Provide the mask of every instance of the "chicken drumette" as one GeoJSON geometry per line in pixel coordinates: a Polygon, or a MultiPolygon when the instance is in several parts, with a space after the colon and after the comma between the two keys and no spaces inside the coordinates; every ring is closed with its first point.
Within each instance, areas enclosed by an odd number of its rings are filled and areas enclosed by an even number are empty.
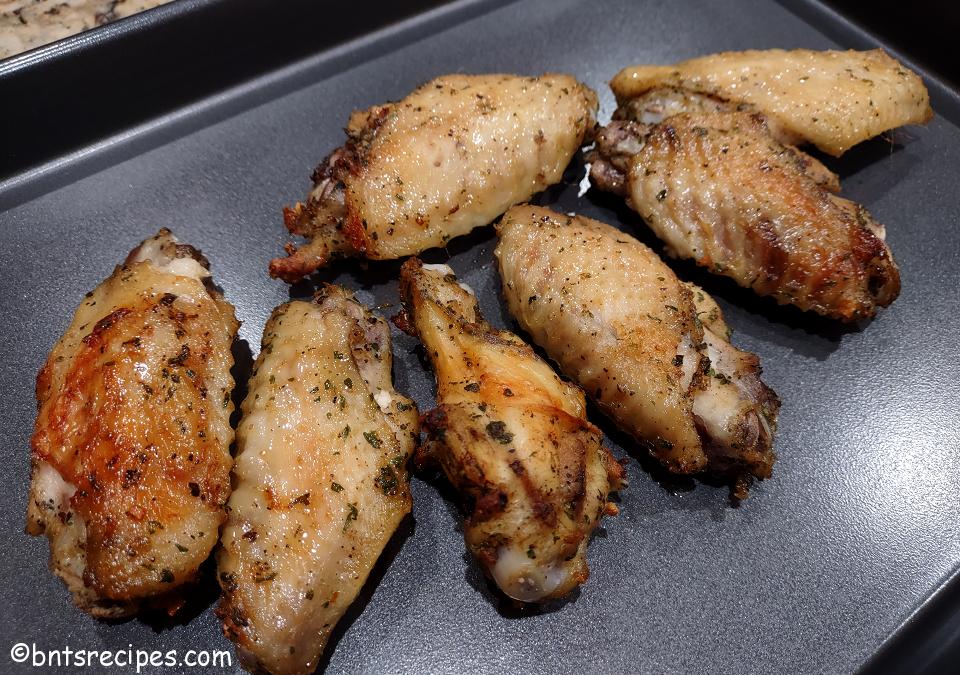
{"type": "Polygon", "coordinates": [[[683,474],[708,471],[733,475],[737,497],[745,496],[751,477],[768,478],[774,461],[772,444],[779,404],[776,394],[762,383],[757,356],[732,347],[719,308],[701,289],[680,281],[652,250],[615,228],[581,216],[564,216],[543,208],[522,205],[508,210],[498,226],[499,244],[496,250],[505,298],[513,316],[570,378],[574,379],[623,430],[649,445],[651,453],[672,471],[683,474]]]}
{"type": "Polygon", "coordinates": [[[459,283],[448,266],[426,266],[414,257],[401,270],[401,293],[405,311],[396,319],[402,327],[420,338],[436,373],[438,406],[424,418],[430,437],[422,452],[422,459],[435,458],[463,499],[467,514],[464,530],[467,546],[505,594],[520,601],[538,602],[563,596],[588,578],[585,552],[590,536],[604,514],[617,513],[607,496],[621,485],[622,468],[602,445],[602,433],[586,420],[584,394],[575,386],[565,382],[516,335],[494,329],[480,316],[473,292],[459,283]]]}

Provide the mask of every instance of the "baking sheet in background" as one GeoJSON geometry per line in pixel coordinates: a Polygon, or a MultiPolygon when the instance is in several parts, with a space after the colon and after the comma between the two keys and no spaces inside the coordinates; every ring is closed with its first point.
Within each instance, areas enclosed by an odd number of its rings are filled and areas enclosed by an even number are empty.
{"type": "MultiPolygon", "coordinates": [[[[608,519],[590,546],[591,579],[571,601],[521,614],[499,600],[464,551],[456,509],[433,485],[414,479],[414,518],[395,540],[374,578],[328,648],[327,672],[587,671],[846,672],[863,664],[960,562],[960,390],[956,383],[960,233],[955,177],[960,169],[960,130],[940,115],[927,128],[898,131],[895,144],[876,139],[827,164],[840,172],[846,196],[864,203],[883,224],[903,275],[903,293],[896,303],[863,329],[849,329],[754,298],[727,282],[675,263],[680,274],[703,284],[722,303],[738,346],[760,354],[766,380],[783,398],[774,479],[758,484],[740,508],[730,508],[725,487],[666,481],[649,461],[631,459],[619,517],[608,519]]],[[[287,285],[267,278],[264,267],[285,239],[278,207],[304,197],[312,167],[344,138],[341,129],[352,109],[403,96],[424,80],[451,71],[570,72],[599,91],[604,121],[614,108],[606,82],[621,66],[639,62],[665,62],[725,49],[836,46],[833,41],[780,5],[757,0],[672,2],[529,0],[454,4],[382,36],[332,51],[175,115],[57,167],[10,183],[0,193],[3,316],[1,387],[3,495],[5,618],[0,627],[0,661],[16,641],[46,648],[230,649],[209,609],[217,593],[212,580],[182,623],[96,623],[72,607],[63,585],[46,571],[47,543],[21,534],[28,481],[28,445],[34,417],[33,378],[79,302],[137,242],[164,224],[210,257],[215,277],[244,320],[241,335],[255,355],[264,321],[273,307],[289,297],[287,285]]],[[[478,291],[484,312],[494,325],[514,327],[498,297],[491,227],[428,254],[430,261],[447,260],[478,291]]],[[[576,166],[567,186],[549,191],[542,201],[609,222],[653,243],[641,220],[611,198],[591,192],[578,199],[576,166]]],[[[355,289],[371,305],[395,304],[397,263],[347,262],[321,275],[355,289]]],[[[432,376],[419,363],[412,338],[395,334],[395,382],[426,410],[433,404],[432,376]]],[[[623,457],[633,446],[595,416],[617,446],[614,453],[623,457]]],[[[958,110],[955,96],[939,96],[940,114],[958,110]]]]}
{"type": "MultiPolygon", "coordinates": [[[[311,0],[178,0],[0,61],[0,124],[0,129],[16,129],[4,135],[0,152],[0,181],[21,174],[37,165],[178,109],[315,53],[327,51],[444,4],[448,0],[410,0],[376,3],[375,11],[357,12],[334,3],[311,0]]],[[[355,58],[359,52],[356,41],[351,50],[355,58]]],[[[459,12],[462,21],[470,12],[459,12]]],[[[419,20],[421,29],[430,22],[419,20]]]]}

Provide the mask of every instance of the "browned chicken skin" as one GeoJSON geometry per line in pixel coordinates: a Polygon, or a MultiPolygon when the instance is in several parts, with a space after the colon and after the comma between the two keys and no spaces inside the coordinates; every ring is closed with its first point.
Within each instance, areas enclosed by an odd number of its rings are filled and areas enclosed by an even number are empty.
{"type": "Polygon", "coordinates": [[[900,293],[900,273],[884,240],[884,230],[863,207],[833,194],[837,187],[836,177],[809,156],[774,139],[761,115],[742,112],[701,112],[673,114],[657,124],[646,125],[631,121],[613,121],[598,133],[596,149],[592,155],[591,179],[599,188],[625,195],[629,205],[641,215],[674,255],[691,259],[717,273],[731,277],[741,285],[785,303],[849,322],[874,315],[878,307],[889,305],[900,293]]]}
{"type": "Polygon", "coordinates": [[[602,433],[586,420],[584,392],[564,381],[516,335],[494,329],[480,316],[473,292],[459,284],[449,266],[425,266],[416,257],[403,264],[400,281],[404,310],[397,323],[421,339],[436,373],[438,407],[424,417],[430,439],[422,451],[423,458],[435,458],[463,498],[468,513],[464,527],[465,541],[484,569],[507,595],[523,602],[540,602],[565,595],[587,580],[586,547],[603,514],[616,514],[616,507],[607,501],[609,493],[619,488],[623,469],[602,445],[602,433]]]}
{"type": "Polygon", "coordinates": [[[548,74],[538,77],[491,74],[487,75],[446,75],[424,84],[401,101],[354,112],[347,127],[348,140],[317,167],[312,177],[315,184],[306,203],[285,210],[285,223],[290,232],[311,239],[303,247],[287,246],[288,257],[272,260],[269,274],[292,283],[326,264],[332,256],[343,255],[382,260],[402,257],[435,247],[492,221],[510,206],[559,181],[570,160],[593,127],[597,101],[594,92],[568,75],[548,74]]]}
{"type": "Polygon", "coordinates": [[[496,250],[504,294],[511,314],[572,380],[576,381],[622,429],[649,446],[651,453],[673,472],[685,474],[706,471],[729,474],[735,479],[735,496],[744,497],[752,477],[769,478],[774,460],[772,446],[780,400],[761,380],[758,357],[732,347],[719,307],[700,288],[681,282],[651,249],[613,227],[581,216],[565,216],[541,207],[519,206],[508,210],[497,227],[500,241],[496,250]]]}
{"type": "Polygon", "coordinates": [[[206,261],[194,248],[177,243],[168,230],[140,245],[79,307],[68,330],[55,347],[37,378],[38,415],[33,439],[32,478],[27,517],[27,533],[48,535],[51,545],[51,570],[65,581],[79,607],[98,617],[116,617],[134,613],[143,601],[160,597],[169,610],[177,606],[174,590],[193,579],[216,543],[230,489],[232,430],[228,422],[232,409],[231,345],[239,325],[232,308],[210,284],[206,261]]]}
{"type": "Polygon", "coordinates": [[[771,129],[780,141],[791,144],[811,143],[828,154],[839,156],[858,143],[894,128],[910,124],[924,124],[932,118],[928,93],[921,79],[883,51],[790,50],[772,49],[711,54],[670,65],[639,65],[625,68],[610,82],[623,117],[646,123],[655,123],[672,114],[681,112],[731,111],[760,112],[767,117],[771,129]]]}

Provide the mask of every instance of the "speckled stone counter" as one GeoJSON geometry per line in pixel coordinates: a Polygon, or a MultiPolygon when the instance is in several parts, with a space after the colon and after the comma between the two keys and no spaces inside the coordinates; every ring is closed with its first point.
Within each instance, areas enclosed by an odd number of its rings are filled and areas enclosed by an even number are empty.
{"type": "Polygon", "coordinates": [[[136,13],[166,3],[171,0],[0,0],[0,60],[19,53],[136,13]]]}

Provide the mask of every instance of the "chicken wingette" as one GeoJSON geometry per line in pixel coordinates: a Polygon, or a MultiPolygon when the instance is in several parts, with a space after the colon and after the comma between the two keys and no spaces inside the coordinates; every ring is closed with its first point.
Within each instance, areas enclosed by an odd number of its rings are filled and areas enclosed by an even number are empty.
{"type": "Polygon", "coordinates": [[[396,320],[401,327],[419,337],[435,370],[438,406],[425,416],[424,424],[431,437],[422,450],[423,458],[435,458],[463,499],[467,514],[464,530],[467,546],[506,596],[525,602],[539,602],[561,597],[585,581],[588,575],[585,553],[590,536],[604,514],[616,514],[616,507],[608,501],[608,494],[620,487],[622,468],[602,445],[602,433],[586,420],[584,392],[563,380],[516,335],[494,329],[480,315],[473,292],[459,283],[449,266],[424,264],[414,257],[403,265],[400,282],[404,311],[396,320]]]}
{"type": "Polygon", "coordinates": [[[771,49],[713,54],[670,65],[639,65],[623,69],[610,83],[620,107],[614,117],[647,123],[658,123],[669,115],[684,112],[735,111],[761,112],[768,118],[770,127],[779,140],[787,144],[811,143],[828,154],[839,156],[856,144],[899,126],[926,123],[932,116],[927,89],[918,76],[881,50],[861,51],[828,51],[771,49]]]}
{"type": "Polygon", "coordinates": [[[558,182],[569,162],[593,127],[597,104],[595,93],[568,75],[549,74],[538,77],[499,75],[446,75],[424,84],[402,100],[353,113],[346,129],[348,140],[317,167],[312,177],[314,184],[306,203],[284,210],[285,222],[290,232],[311,239],[304,247],[287,246],[288,257],[272,260],[269,274],[292,283],[326,264],[333,255],[357,256],[380,260],[397,258],[446,244],[448,240],[492,221],[509,207],[558,182]]]}
{"type": "Polygon", "coordinates": [[[243,664],[252,669],[277,674],[312,672],[332,630],[357,595],[389,540],[412,506],[406,465],[418,436],[418,413],[412,401],[394,391],[391,381],[392,354],[389,327],[340,287],[324,286],[311,302],[293,301],[276,308],[267,324],[237,432],[238,453],[234,470],[235,485],[218,560],[223,599],[218,610],[227,636],[236,643],[243,664]]]}
{"type": "Polygon", "coordinates": [[[132,614],[143,604],[162,606],[172,613],[181,603],[180,586],[194,579],[216,542],[230,491],[231,395],[233,388],[231,347],[239,325],[232,307],[211,284],[207,261],[194,248],[179,243],[165,228],[132,251],[123,263],[85,299],[37,377],[38,416],[32,442],[32,476],[27,513],[27,533],[46,534],[50,541],[52,571],[64,580],[78,607],[97,617],[114,618],[132,614]]]}
{"type": "Polygon", "coordinates": [[[762,115],[743,112],[676,113],[658,124],[646,125],[631,121],[614,121],[598,132],[596,148],[591,157],[591,181],[602,189],[622,194],[675,256],[692,259],[716,273],[731,277],[739,284],[784,303],[848,322],[869,317],[895,300],[900,290],[900,273],[884,240],[885,232],[864,207],[835,195],[837,180],[824,166],[804,153],[773,138],[762,115]]]}
{"type": "Polygon", "coordinates": [[[571,379],[579,383],[620,428],[649,446],[650,452],[671,471],[683,474],[710,471],[733,477],[736,497],[744,497],[752,477],[769,478],[774,460],[772,444],[779,404],[776,394],[761,382],[758,357],[732,347],[719,308],[700,288],[681,282],[653,251],[615,228],[581,216],[565,216],[540,207],[518,206],[507,211],[498,226],[499,241],[495,254],[499,264],[503,291],[511,314],[571,379]]]}

